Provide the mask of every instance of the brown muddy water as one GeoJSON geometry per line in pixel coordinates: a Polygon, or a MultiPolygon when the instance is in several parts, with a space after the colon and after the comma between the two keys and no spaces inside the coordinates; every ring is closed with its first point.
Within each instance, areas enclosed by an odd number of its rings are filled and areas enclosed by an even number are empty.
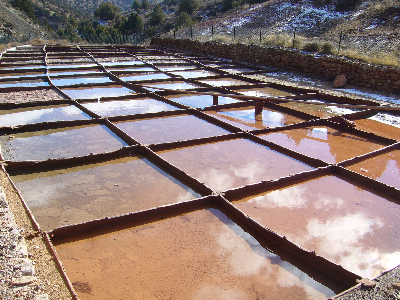
{"type": "Polygon", "coordinates": [[[46,130],[33,132],[19,133],[11,135],[7,135],[0,138],[1,144],[1,152],[4,159],[14,161],[39,160],[45,160],[49,159],[75,157],[113,151],[128,145],[103,125],[93,125],[91,126],[84,126],[74,127],[52,130],[46,130]]]}
{"type": "Polygon", "coordinates": [[[291,108],[303,112],[313,115],[320,118],[327,118],[335,116],[348,114],[353,113],[358,110],[353,109],[341,108],[336,107],[338,106],[331,105],[321,100],[322,101],[315,100],[321,104],[303,103],[299,102],[295,102],[281,103],[280,106],[291,108]]]}
{"type": "Polygon", "coordinates": [[[313,126],[302,129],[295,129],[261,135],[258,137],[277,144],[311,157],[317,158],[329,163],[337,163],[381,148],[385,146],[384,144],[380,144],[333,128],[321,126],[313,126]]]}
{"type": "Polygon", "coordinates": [[[140,156],[122,158],[94,164],[72,167],[65,169],[15,176],[11,177],[42,229],[49,230],[66,225],[84,222],[105,217],[110,217],[160,206],[189,200],[201,196],[156,166],[147,159],[140,156]]]}
{"type": "Polygon", "coordinates": [[[270,180],[313,169],[312,167],[270,149],[266,147],[245,139],[238,139],[184,148],[177,150],[164,151],[157,153],[162,157],[183,170],[200,181],[204,183],[215,191],[220,192],[230,189],[265,180],[270,180]]]}
{"type": "Polygon", "coordinates": [[[223,86],[227,86],[252,85],[253,83],[235,79],[231,78],[223,78],[219,79],[202,79],[198,81],[204,83],[218,87],[223,86]]]}
{"type": "Polygon", "coordinates": [[[288,96],[293,94],[288,92],[274,88],[262,87],[264,88],[257,88],[245,90],[236,90],[236,92],[238,92],[247,96],[264,97],[273,97],[288,96]]]}
{"type": "Polygon", "coordinates": [[[228,134],[229,132],[194,116],[188,115],[181,115],[177,116],[173,116],[161,118],[147,119],[125,122],[116,123],[116,125],[140,143],[145,144],[153,144],[187,140],[206,137],[228,134]]]}
{"type": "Polygon", "coordinates": [[[369,177],[393,187],[394,187],[400,190],[400,150],[396,150],[391,152],[377,156],[347,167],[347,169],[357,172],[365,176],[369,177]]]}
{"type": "MultiPolygon", "coordinates": [[[[72,57],[63,64],[37,67],[16,67],[10,76],[26,73],[25,82],[11,77],[1,84],[31,85],[27,91],[18,92],[1,91],[0,127],[4,133],[0,141],[6,169],[42,230],[49,231],[68,276],[81,299],[322,299],[332,296],[355,283],[355,275],[372,278],[400,263],[399,204],[396,194],[400,180],[400,149],[393,147],[370,159],[318,169],[255,142],[265,140],[333,164],[379,149],[395,142],[387,140],[385,144],[357,136],[344,126],[339,130],[320,125],[328,123],[308,120],[351,114],[359,110],[338,107],[298,89],[299,99],[315,97],[306,101],[265,106],[261,114],[255,115],[254,101],[247,103],[229,97],[230,89],[251,97],[284,97],[292,94],[282,86],[262,84],[239,75],[216,76],[224,69],[234,72],[251,72],[257,69],[228,62],[189,56],[193,60],[217,68],[212,69],[178,58],[176,53],[132,46],[82,47],[82,53],[90,50],[111,74],[93,63],[73,63],[72,57]],[[60,103],[74,103],[46,85],[45,75],[38,80],[28,76],[46,72],[72,99],[80,99],[76,106],[58,105],[47,100],[67,100],[60,103]],[[117,83],[109,83],[114,74],[124,80],[134,82],[146,80],[141,86],[150,91],[172,90],[156,96],[146,93],[140,94],[117,83]],[[127,145],[110,130],[112,123],[141,144],[115,152],[127,145]],[[232,134],[216,125],[221,121],[252,132],[232,134]],[[60,159],[42,164],[11,164],[7,160],[22,161],[60,159]],[[73,126],[69,122],[53,124],[47,122],[88,120],[93,125],[73,126]],[[302,119],[280,107],[287,107],[310,114],[302,119]],[[35,127],[3,128],[40,122],[40,131],[30,132],[35,127]],[[105,120],[91,120],[80,108],[93,112],[105,120]],[[90,161],[81,163],[63,158],[90,156],[90,161]],[[293,243],[288,243],[260,226],[269,228],[293,243]],[[145,61],[156,63],[157,68],[134,59],[135,54],[145,61]],[[195,94],[176,93],[179,89],[195,89],[195,94]],[[76,232],[97,226],[104,228],[84,233],[76,232]],[[221,195],[231,196],[232,206],[225,202],[221,195]],[[131,150],[136,153],[122,158],[120,153],[131,150]],[[223,94],[225,87],[226,97],[218,97],[217,104],[213,93],[223,94]],[[391,186],[385,190],[380,182],[372,185],[374,179],[391,186]],[[192,107],[187,109],[174,106],[174,102],[192,107]],[[213,137],[181,144],[174,142],[213,137]],[[77,88],[67,87],[72,84],[88,84],[77,88]],[[269,245],[270,238],[283,243],[269,245]],[[128,219],[136,221],[115,227],[128,219]],[[318,258],[304,251],[316,251],[318,258]],[[270,128],[262,134],[254,130],[270,128]],[[361,186],[363,178],[371,185],[361,186]],[[279,128],[302,122],[299,126],[279,128]],[[303,255],[314,257],[305,262],[303,255]],[[163,103],[161,95],[171,100],[163,103]],[[344,270],[326,260],[342,265],[344,270]],[[104,156],[95,156],[104,152],[112,152],[104,156]],[[21,103],[47,101],[40,104],[21,103]],[[316,268],[315,261],[325,267],[316,268]],[[55,125],[67,127],[54,130],[55,125]],[[291,245],[290,251],[281,244],[291,245]],[[171,75],[184,77],[169,79],[171,75]]],[[[372,117],[356,120],[356,128],[400,141],[400,128],[377,122],[383,119],[400,123],[395,115],[379,113],[372,117]]],[[[348,118],[362,118],[363,113],[348,118]]]]}
{"type": "Polygon", "coordinates": [[[184,78],[195,78],[212,76],[219,75],[216,73],[204,70],[189,70],[187,71],[177,71],[171,72],[175,75],[181,76],[184,78]]]}
{"type": "Polygon", "coordinates": [[[171,90],[187,90],[192,89],[199,88],[199,86],[194,84],[190,84],[185,82],[176,82],[172,83],[149,83],[144,86],[152,91],[159,91],[164,89],[171,90]]]}
{"type": "Polygon", "coordinates": [[[353,120],[356,124],[357,129],[359,129],[365,131],[374,133],[380,136],[386,137],[392,139],[396,139],[394,140],[400,141],[400,128],[395,128],[389,124],[385,124],[376,120],[370,119],[361,119],[359,120],[353,120]]]}
{"type": "Polygon", "coordinates": [[[276,111],[264,108],[261,115],[255,115],[255,108],[242,108],[238,109],[233,109],[216,111],[212,111],[206,112],[214,117],[232,125],[238,127],[243,130],[250,130],[279,127],[296,123],[303,121],[302,119],[286,114],[276,111]]]}
{"type": "Polygon", "coordinates": [[[132,299],[257,299],[261,294],[264,299],[323,299],[334,294],[333,291],[319,283],[289,263],[262,247],[254,238],[244,231],[219,210],[211,208],[139,226],[108,233],[107,232],[82,240],[56,245],[57,251],[69,276],[81,299],[123,299],[128,295],[132,299]]]}
{"type": "Polygon", "coordinates": [[[291,241],[306,249],[324,257],[363,277],[372,279],[379,275],[382,271],[390,269],[400,264],[400,239],[396,238],[400,227],[400,218],[398,217],[400,210],[398,199],[386,199],[358,187],[334,176],[325,176],[277,190],[248,197],[234,202],[234,205],[264,226],[287,238],[291,241]]]}
{"type": "MultiPolygon", "coordinates": [[[[191,107],[195,107],[204,108],[209,106],[213,106],[214,104],[212,95],[182,95],[180,96],[175,95],[171,96],[166,96],[166,97],[175,102],[186,105],[191,107]]],[[[240,101],[229,97],[218,96],[218,105],[220,105],[239,102],[237,101],[240,101]]]]}

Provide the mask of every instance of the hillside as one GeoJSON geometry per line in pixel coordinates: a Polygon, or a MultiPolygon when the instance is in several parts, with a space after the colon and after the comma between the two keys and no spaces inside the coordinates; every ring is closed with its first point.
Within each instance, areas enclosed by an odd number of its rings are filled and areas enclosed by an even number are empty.
{"type": "MultiPolygon", "coordinates": [[[[330,1],[332,4],[316,5],[317,0],[270,0],[265,2],[256,4],[245,4],[213,17],[206,17],[203,11],[199,11],[202,21],[196,24],[193,30],[196,39],[209,40],[217,40],[227,42],[232,42],[233,29],[235,29],[235,41],[246,43],[259,43],[259,35],[261,30],[263,37],[263,43],[268,43],[280,46],[292,46],[294,33],[296,29],[296,46],[301,48],[304,44],[316,41],[320,43],[329,42],[336,54],[340,40],[342,53],[352,58],[364,59],[368,58],[375,62],[399,65],[400,49],[399,31],[400,27],[400,0],[393,0],[363,1],[353,9],[338,11],[335,7],[335,1],[330,1]],[[210,36],[210,26],[213,26],[214,35],[210,36]]],[[[179,38],[189,37],[188,31],[182,30],[176,34],[179,38]]]]}
{"type": "Polygon", "coordinates": [[[10,38],[11,41],[15,38],[27,39],[32,38],[36,38],[50,39],[58,37],[55,34],[50,32],[45,28],[36,24],[24,13],[14,8],[7,2],[0,0],[0,38],[3,37],[3,39],[6,43],[10,38]]]}
{"type": "Polygon", "coordinates": [[[140,36],[140,40],[155,35],[171,36],[178,27],[177,37],[190,39],[189,28],[193,26],[192,37],[197,39],[216,40],[231,42],[234,28],[237,42],[258,43],[261,31],[264,38],[263,43],[268,43],[267,36],[275,35],[273,43],[280,46],[290,46],[296,30],[296,47],[301,47],[308,42],[316,40],[330,42],[332,49],[337,49],[341,33],[341,50],[347,51],[346,55],[359,58],[363,56],[374,57],[388,57],[389,64],[398,63],[400,52],[399,30],[400,24],[400,0],[380,0],[376,1],[350,0],[270,0],[260,3],[255,0],[185,0],[197,6],[179,26],[179,7],[183,0],[157,0],[149,1],[149,8],[145,10],[138,10],[139,23],[136,27],[128,24],[133,0],[117,0],[111,1],[121,9],[122,16],[99,27],[94,22],[93,12],[102,0],[25,0],[34,2],[37,20],[32,21],[23,13],[12,7],[7,0],[0,0],[1,10],[0,23],[3,27],[3,35],[12,30],[13,36],[22,35],[49,38],[63,37],[76,42],[82,41],[83,33],[96,35],[119,34],[140,36]],[[151,14],[157,4],[160,5],[165,17],[161,23],[151,25],[151,14]],[[338,9],[340,2],[342,6],[352,2],[357,4],[338,9]],[[214,34],[212,37],[210,27],[213,26],[214,34]],[[356,51],[357,55],[350,53],[356,51]]]}

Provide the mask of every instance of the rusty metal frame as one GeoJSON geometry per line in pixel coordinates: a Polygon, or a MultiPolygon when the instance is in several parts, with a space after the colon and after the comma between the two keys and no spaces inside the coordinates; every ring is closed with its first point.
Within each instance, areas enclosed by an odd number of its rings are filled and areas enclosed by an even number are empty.
{"type": "MultiPolygon", "coordinates": [[[[34,63],[29,66],[45,66],[28,70],[32,72],[47,72],[37,78],[46,78],[50,87],[38,87],[14,89],[9,91],[22,90],[52,89],[64,96],[65,100],[54,100],[35,103],[13,104],[0,104],[0,109],[12,109],[53,105],[74,105],[92,118],[88,120],[51,122],[0,128],[0,133],[5,134],[97,124],[104,125],[129,145],[114,151],[98,154],[41,161],[3,162],[2,167],[6,174],[27,174],[79,165],[86,165],[107,160],[134,155],[142,155],[161,169],[192,189],[199,192],[203,197],[197,199],[118,216],[105,218],[57,228],[43,234],[46,242],[57,262],[73,295],[77,296],[61,264],[53,245],[71,239],[79,238],[81,234],[89,232],[96,234],[97,230],[119,226],[134,226],[135,222],[147,222],[166,215],[178,215],[183,211],[193,211],[212,206],[220,210],[259,241],[265,247],[296,265],[302,270],[325,278],[327,284],[348,288],[355,284],[358,276],[324,258],[302,248],[257,222],[232,205],[232,201],[255,194],[268,191],[328,175],[337,177],[400,204],[400,190],[344,168],[358,162],[400,149],[399,141],[346,126],[339,122],[339,118],[354,120],[365,118],[381,111],[400,112],[399,108],[382,107],[376,102],[326,94],[316,90],[293,87],[248,78],[242,75],[264,73],[268,71],[258,67],[242,64],[242,66],[254,70],[239,74],[233,74],[205,64],[209,58],[200,55],[192,56],[181,53],[172,53],[165,50],[124,45],[116,46],[45,46],[34,53],[27,51],[15,53],[2,52],[1,61],[9,61],[1,67],[27,66],[22,63],[9,63],[40,58],[44,64],[34,63]],[[309,165],[315,169],[272,180],[258,182],[227,190],[218,194],[207,186],[161,157],[156,152],[179,149],[185,147],[224,141],[234,139],[247,139],[309,165]],[[267,141],[262,139],[258,135],[273,132],[307,127],[316,125],[328,126],[361,137],[385,144],[384,148],[364,154],[336,164],[330,164],[267,141]],[[83,104],[98,101],[94,99],[73,99],[52,83],[52,78],[80,78],[90,76],[106,76],[114,82],[108,83],[72,85],[61,88],[92,87],[122,85],[138,94],[118,97],[102,97],[101,101],[110,101],[144,99],[153,99],[175,106],[178,110],[163,112],[117,116],[105,118],[85,108],[83,104]],[[118,122],[170,116],[177,116],[187,114],[194,116],[227,130],[227,134],[203,138],[148,145],[141,144],[113,123],[118,122]],[[304,121],[295,124],[274,128],[258,129],[246,131],[213,117],[205,112],[237,108],[261,107],[265,109],[271,109],[298,117],[304,121]],[[117,76],[123,74],[137,74],[136,71],[111,70],[98,59],[109,58],[132,58],[142,62],[138,68],[145,66],[172,77],[167,79],[147,80],[127,82],[117,76]],[[304,103],[315,98],[325,101],[322,105],[363,109],[340,117],[321,118],[279,104],[287,102],[297,102],[304,103]],[[230,104],[209,106],[202,109],[195,109],[171,100],[165,96],[195,94],[231,97],[243,101],[230,104]],[[60,66],[52,66],[50,71],[97,70],[102,72],[50,76],[48,59],[69,59],[86,58],[92,62],[84,62],[81,67],[71,68],[60,66]],[[164,71],[160,67],[173,65],[194,66],[198,69],[211,71],[219,75],[190,78],[186,78],[164,71]],[[263,97],[259,98],[240,95],[237,90],[253,88],[271,87],[295,94],[284,97],[263,97]],[[200,87],[186,91],[162,90],[153,92],[142,85],[152,82],[178,82],[194,83],[200,87]],[[207,79],[223,79],[230,78],[249,82],[255,84],[218,87],[196,81],[207,79]],[[153,62],[143,59],[147,56],[173,56],[186,62],[173,64],[173,59],[163,59],[153,62]],[[86,64],[94,65],[89,68],[86,64]]],[[[23,69],[16,70],[2,70],[3,73],[22,73],[23,69]]],[[[33,221],[34,218],[22,197],[17,191],[33,221]]],[[[219,62],[227,68],[234,66],[232,62],[219,62]]],[[[134,69],[135,65],[126,64],[127,68],[134,69]]],[[[39,225],[34,221],[35,226],[40,230],[39,225]]],[[[1,89],[3,93],[10,89],[1,89]]],[[[0,78],[0,82],[8,80],[0,78]]],[[[120,66],[125,66],[122,60],[120,66]]]]}

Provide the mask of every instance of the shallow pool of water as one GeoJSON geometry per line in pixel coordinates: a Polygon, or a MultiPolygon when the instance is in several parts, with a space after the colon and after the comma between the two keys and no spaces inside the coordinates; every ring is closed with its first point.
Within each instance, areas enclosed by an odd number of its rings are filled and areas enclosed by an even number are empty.
{"type": "Polygon", "coordinates": [[[194,69],[198,67],[194,65],[184,65],[180,66],[178,63],[178,65],[172,66],[158,66],[160,70],[167,72],[170,72],[184,70],[194,69]]]}
{"type": "Polygon", "coordinates": [[[203,79],[198,81],[214,86],[218,87],[223,86],[227,86],[246,85],[252,85],[253,83],[248,82],[231,78],[224,78],[220,79],[203,79]]]}
{"type": "MultiPolygon", "coordinates": [[[[211,95],[184,95],[180,96],[167,96],[169,99],[175,102],[189,106],[193,107],[197,107],[204,108],[209,106],[213,106],[213,96],[211,95]]],[[[226,97],[220,97],[219,95],[218,100],[218,105],[220,105],[238,102],[238,100],[232,98],[226,97]]]]}
{"type": "Polygon", "coordinates": [[[252,237],[217,209],[206,209],[136,227],[121,229],[115,232],[105,232],[93,237],[58,245],[56,248],[68,275],[79,295],[80,299],[103,299],[131,297],[137,299],[256,299],[261,295],[266,299],[322,299],[334,295],[333,291],[319,283],[291,264],[265,249],[252,237]]]}
{"type": "Polygon", "coordinates": [[[184,78],[192,78],[205,77],[219,75],[216,73],[204,70],[190,70],[188,71],[177,71],[171,72],[175,75],[181,76],[184,78]]]}
{"type": "Polygon", "coordinates": [[[327,118],[335,116],[349,114],[358,111],[355,109],[339,108],[332,105],[325,104],[323,101],[317,101],[322,104],[316,104],[312,102],[297,102],[280,103],[281,106],[287,107],[303,112],[322,118],[327,118]]]}
{"type": "Polygon", "coordinates": [[[137,93],[125,87],[116,85],[116,86],[97,87],[93,87],[87,88],[82,87],[71,89],[67,88],[61,90],[73,99],[97,99],[103,97],[114,97],[132,95],[137,93]]]}
{"type": "Polygon", "coordinates": [[[189,84],[185,82],[176,82],[172,83],[150,83],[143,85],[147,88],[152,91],[159,91],[164,89],[171,90],[185,90],[198,88],[199,86],[193,84],[189,84]]]}
{"type": "Polygon", "coordinates": [[[89,77],[69,78],[63,78],[57,79],[51,78],[52,81],[55,86],[66,86],[70,85],[91,84],[95,84],[112,82],[112,81],[109,77],[103,76],[98,76],[94,77],[89,77]]]}
{"type": "Polygon", "coordinates": [[[1,148],[2,154],[5,160],[19,161],[32,160],[46,160],[52,158],[61,158],[74,157],[112,151],[128,145],[120,139],[104,125],[94,125],[92,126],[87,126],[73,127],[54,130],[45,130],[33,132],[21,133],[1,137],[1,148]]]}
{"type": "Polygon", "coordinates": [[[377,180],[390,186],[392,186],[400,190],[400,150],[396,150],[391,152],[377,156],[347,167],[346,168],[377,180]]]}
{"type": "Polygon", "coordinates": [[[215,191],[219,192],[257,182],[275,179],[304,171],[311,170],[312,168],[296,160],[265,147],[245,139],[238,139],[184,148],[177,150],[164,151],[159,153],[162,157],[183,170],[200,181],[203,182],[215,191]]]}
{"type": "Polygon", "coordinates": [[[39,80],[25,80],[23,81],[12,81],[0,82],[0,88],[10,88],[29,87],[42,87],[49,86],[49,84],[47,81],[39,80]]]}
{"type": "Polygon", "coordinates": [[[148,119],[126,122],[117,123],[116,125],[138,141],[143,144],[150,144],[180,141],[226,134],[229,132],[194,116],[188,115],[180,115],[178,116],[174,116],[162,118],[148,119]]]}
{"type": "Polygon", "coordinates": [[[365,119],[353,120],[356,124],[356,128],[365,131],[374,133],[377,135],[393,139],[400,141],[400,117],[397,117],[390,115],[379,114],[373,118],[365,119]]]}
{"type": "Polygon", "coordinates": [[[119,78],[125,81],[142,81],[147,80],[166,79],[171,77],[163,73],[150,73],[148,74],[138,74],[126,76],[119,76],[119,78]]]}
{"type": "Polygon", "coordinates": [[[194,199],[201,196],[160,169],[145,158],[138,156],[111,160],[107,162],[67,168],[62,170],[44,172],[26,175],[12,176],[12,179],[22,194],[26,202],[42,229],[49,230],[65,225],[84,222],[99,218],[110,217],[160,206],[194,199]]]}
{"type": "Polygon", "coordinates": [[[98,67],[98,65],[94,63],[84,64],[76,63],[78,64],[48,64],[48,68],[50,69],[61,68],[69,69],[80,68],[91,68],[98,67]]]}
{"type": "Polygon", "coordinates": [[[208,112],[206,113],[221,120],[227,123],[231,124],[244,130],[248,130],[263,129],[268,127],[273,128],[301,122],[303,120],[299,118],[286,114],[277,111],[269,110],[264,108],[261,115],[255,116],[255,108],[249,108],[247,109],[235,109],[223,110],[215,112],[208,112]]]}
{"type": "Polygon", "coordinates": [[[288,96],[293,94],[285,91],[273,88],[264,87],[262,88],[253,89],[245,90],[236,90],[236,92],[238,92],[242,94],[247,96],[264,97],[283,97],[288,96]]]}
{"type": "Polygon", "coordinates": [[[20,125],[47,122],[64,121],[79,120],[90,119],[90,117],[75,106],[46,106],[45,108],[43,107],[26,108],[9,110],[4,110],[0,111],[0,127],[7,126],[16,126],[20,125]]]}
{"type": "Polygon", "coordinates": [[[342,266],[346,269],[360,276],[372,279],[379,275],[381,271],[390,269],[400,264],[400,238],[399,234],[400,220],[398,216],[400,211],[399,204],[387,200],[333,176],[326,176],[270,192],[252,196],[233,203],[241,210],[260,223],[304,248],[328,259],[342,266]]]}
{"type": "Polygon", "coordinates": [[[285,131],[269,133],[269,134],[258,136],[263,139],[280,145],[308,156],[320,159],[330,163],[337,163],[384,147],[384,145],[376,142],[370,141],[365,138],[360,137],[328,127],[320,126],[313,126],[302,129],[294,129],[285,131]]]}
{"type": "Polygon", "coordinates": [[[160,101],[152,99],[137,99],[131,100],[110,101],[87,103],[82,105],[97,114],[104,116],[115,116],[126,115],[141,114],[158,112],[165,111],[177,110],[178,108],[160,101]]]}

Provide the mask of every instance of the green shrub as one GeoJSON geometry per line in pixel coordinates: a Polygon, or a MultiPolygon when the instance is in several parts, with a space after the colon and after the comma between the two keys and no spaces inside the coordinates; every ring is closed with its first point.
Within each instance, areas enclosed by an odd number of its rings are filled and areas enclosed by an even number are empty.
{"type": "Polygon", "coordinates": [[[349,11],[354,10],[356,6],[360,5],[362,2],[362,0],[338,0],[335,7],[336,11],[349,11]]]}
{"type": "Polygon", "coordinates": [[[305,44],[303,48],[303,50],[307,52],[311,52],[314,53],[319,52],[320,48],[319,44],[316,42],[311,42],[306,44],[305,44]]]}
{"type": "Polygon", "coordinates": [[[320,53],[325,54],[333,54],[334,52],[334,48],[332,44],[327,42],[323,44],[322,45],[320,51],[320,53]]]}

